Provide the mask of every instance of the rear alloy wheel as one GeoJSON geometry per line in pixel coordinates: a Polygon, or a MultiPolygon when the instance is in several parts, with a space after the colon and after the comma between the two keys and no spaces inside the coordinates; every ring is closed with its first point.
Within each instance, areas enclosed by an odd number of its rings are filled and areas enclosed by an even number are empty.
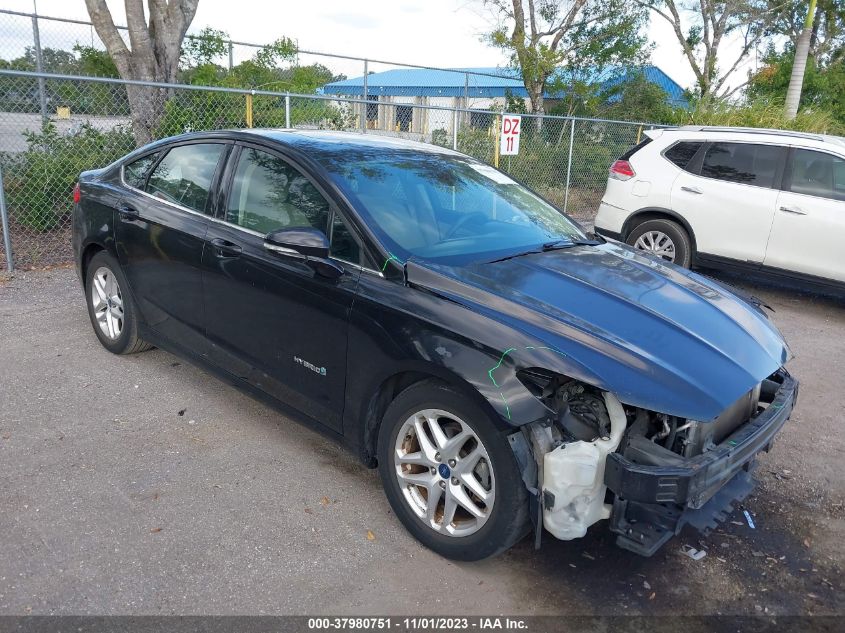
{"type": "Polygon", "coordinates": [[[627,244],[661,259],[686,268],[690,267],[692,250],[689,237],[684,228],[674,221],[662,219],[647,220],[636,226],[627,237],[627,244]]]}
{"type": "Polygon", "coordinates": [[[409,531],[427,547],[448,558],[460,560],[477,560],[494,555],[510,547],[525,534],[529,526],[527,494],[506,437],[474,402],[442,382],[429,380],[415,384],[398,395],[388,408],[380,429],[378,443],[379,468],[386,494],[395,513],[409,531]]]}
{"type": "Polygon", "coordinates": [[[113,272],[105,266],[101,266],[94,272],[90,290],[93,313],[103,335],[113,341],[118,339],[123,330],[124,322],[124,314],[122,292],[113,272]]]}
{"type": "Polygon", "coordinates": [[[85,288],[89,316],[96,335],[105,348],[115,354],[126,354],[144,351],[152,347],[138,336],[138,328],[135,305],[128,291],[128,284],[116,261],[105,250],[94,255],[87,267],[85,288]]]}

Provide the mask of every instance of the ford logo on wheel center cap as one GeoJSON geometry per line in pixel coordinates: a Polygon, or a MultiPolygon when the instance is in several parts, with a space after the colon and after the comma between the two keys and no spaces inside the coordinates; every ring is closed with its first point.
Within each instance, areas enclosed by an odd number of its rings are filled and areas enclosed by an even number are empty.
{"type": "Polygon", "coordinates": [[[438,472],[443,479],[447,479],[451,476],[451,471],[448,465],[444,463],[441,463],[438,468],[438,472]]]}

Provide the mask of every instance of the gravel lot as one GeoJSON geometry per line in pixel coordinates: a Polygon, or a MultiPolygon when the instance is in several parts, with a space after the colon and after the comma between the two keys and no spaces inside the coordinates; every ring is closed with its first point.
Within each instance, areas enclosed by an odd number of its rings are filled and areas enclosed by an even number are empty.
{"type": "Polygon", "coordinates": [[[738,511],[722,529],[703,540],[686,531],[650,560],[617,549],[603,525],[597,525],[584,540],[566,543],[547,536],[539,553],[526,540],[498,559],[469,564],[449,563],[417,545],[390,512],[376,476],[328,440],[273,411],[170,354],[157,350],[130,357],[115,357],[102,350],[91,329],[73,270],[21,273],[0,283],[0,600],[0,614],[496,614],[845,614],[842,582],[845,553],[845,442],[841,428],[845,403],[845,301],[804,295],[770,286],[748,287],[777,310],[773,316],[797,355],[789,366],[802,382],[800,401],[792,420],[757,470],[762,484],[746,505],[757,525],[752,531],[738,511]],[[708,556],[696,562],[679,554],[682,544],[707,547],[708,556]]]}

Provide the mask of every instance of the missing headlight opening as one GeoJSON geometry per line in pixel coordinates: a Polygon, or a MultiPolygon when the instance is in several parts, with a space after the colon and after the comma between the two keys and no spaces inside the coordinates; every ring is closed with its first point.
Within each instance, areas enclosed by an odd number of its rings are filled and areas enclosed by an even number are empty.
{"type": "Polygon", "coordinates": [[[743,500],[754,486],[751,475],[755,454],[770,447],[773,436],[790,415],[781,408],[790,401],[797,385],[783,369],[756,385],[710,422],[690,420],[623,404],[615,395],[546,370],[527,369],[517,372],[522,383],[554,413],[549,418],[525,426],[522,430],[534,455],[538,502],[542,510],[542,522],[537,514],[537,533],[543,527],[560,540],[582,538],[590,526],[603,519],[610,519],[610,530],[618,534],[617,545],[648,557],[687,524],[705,533],[726,519],[734,504],[743,500]]]}

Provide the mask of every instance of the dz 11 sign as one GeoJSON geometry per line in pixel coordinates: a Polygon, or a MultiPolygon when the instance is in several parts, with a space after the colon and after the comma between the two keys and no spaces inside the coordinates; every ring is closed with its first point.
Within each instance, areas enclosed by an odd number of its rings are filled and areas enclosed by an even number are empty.
{"type": "Polygon", "coordinates": [[[500,143],[500,155],[517,155],[519,150],[519,142],[521,130],[521,117],[513,115],[503,115],[502,120],[502,131],[500,143]]]}

